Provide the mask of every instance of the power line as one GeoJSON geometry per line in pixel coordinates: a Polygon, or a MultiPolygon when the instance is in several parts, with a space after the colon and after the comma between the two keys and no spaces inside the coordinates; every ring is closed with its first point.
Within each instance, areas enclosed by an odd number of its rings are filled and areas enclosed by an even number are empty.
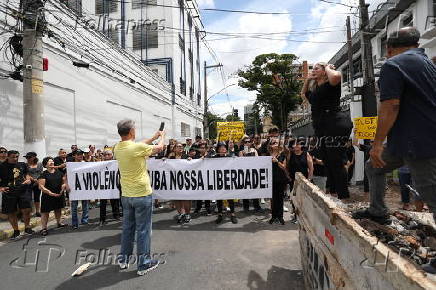
{"type": "Polygon", "coordinates": [[[327,3],[331,4],[338,5],[350,8],[358,8],[358,6],[354,6],[345,4],[344,3],[336,2],[325,0],[318,0],[321,2],[327,3]]]}

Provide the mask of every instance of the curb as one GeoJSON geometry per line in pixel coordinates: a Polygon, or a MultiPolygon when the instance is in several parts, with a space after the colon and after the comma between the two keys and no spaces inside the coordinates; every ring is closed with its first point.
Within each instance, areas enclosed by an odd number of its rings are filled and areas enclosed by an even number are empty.
{"type": "MultiPolygon", "coordinates": [[[[13,228],[9,228],[4,230],[0,230],[0,241],[8,239],[11,237],[14,231],[13,228]]],[[[39,217],[32,217],[30,221],[30,228],[34,228],[40,225],[41,225],[41,218],[39,217]]],[[[70,209],[63,209],[61,212],[61,216],[64,215],[64,216],[70,214],[70,209]]],[[[20,231],[24,231],[25,226],[24,225],[24,224],[19,221],[19,227],[18,227],[20,231]]],[[[49,217],[48,222],[55,220],[55,218],[54,213],[50,213],[49,217]]],[[[9,223],[8,221],[5,222],[9,223]]]]}

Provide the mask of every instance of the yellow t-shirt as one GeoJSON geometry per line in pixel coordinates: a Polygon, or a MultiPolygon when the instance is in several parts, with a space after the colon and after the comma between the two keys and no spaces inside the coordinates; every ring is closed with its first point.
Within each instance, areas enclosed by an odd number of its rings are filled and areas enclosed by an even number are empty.
{"type": "Polygon", "coordinates": [[[115,146],[114,151],[115,158],[118,162],[121,178],[122,196],[129,197],[141,197],[150,195],[153,192],[150,184],[150,180],[147,169],[145,158],[152,154],[153,146],[142,143],[138,143],[131,141],[121,141],[115,146]]]}

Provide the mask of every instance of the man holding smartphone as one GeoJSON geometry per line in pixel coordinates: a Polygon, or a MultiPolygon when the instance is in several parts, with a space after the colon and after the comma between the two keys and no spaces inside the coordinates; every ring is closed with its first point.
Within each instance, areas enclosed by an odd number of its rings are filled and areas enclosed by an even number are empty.
{"type": "Polygon", "coordinates": [[[162,151],[164,147],[165,136],[162,123],[159,131],[150,139],[139,142],[134,141],[136,137],[135,124],[133,120],[125,119],[118,122],[117,126],[121,141],[114,146],[114,156],[118,163],[121,178],[123,213],[123,226],[121,246],[121,251],[119,263],[121,269],[127,269],[133,250],[135,234],[136,229],[137,243],[137,255],[136,260],[138,269],[137,274],[141,276],[158,267],[159,261],[151,259],[150,253],[152,220],[152,190],[145,160],[151,155],[157,154],[162,151]],[[158,145],[151,145],[154,140],[160,139],[158,145]]]}

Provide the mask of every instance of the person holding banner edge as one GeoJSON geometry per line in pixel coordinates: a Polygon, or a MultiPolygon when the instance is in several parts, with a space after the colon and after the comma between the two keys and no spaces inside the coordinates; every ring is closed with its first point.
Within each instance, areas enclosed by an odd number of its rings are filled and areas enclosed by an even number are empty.
{"type": "MultiPolygon", "coordinates": [[[[227,147],[226,143],[222,142],[221,142],[217,144],[217,154],[212,158],[223,158],[228,157],[227,151],[227,147]]],[[[218,216],[216,220],[216,224],[221,224],[223,220],[223,200],[217,200],[217,204],[218,216]]],[[[238,221],[235,215],[235,204],[233,199],[229,200],[227,200],[228,203],[230,208],[231,216],[231,221],[234,225],[238,223],[238,221]]]]}
{"type": "Polygon", "coordinates": [[[160,130],[154,134],[152,138],[139,142],[135,142],[136,135],[135,122],[129,119],[125,119],[118,122],[117,126],[121,141],[114,146],[114,156],[118,163],[121,178],[123,213],[123,222],[121,244],[121,254],[118,262],[121,270],[127,269],[133,250],[135,235],[136,231],[137,249],[137,274],[141,276],[158,267],[159,261],[151,259],[150,253],[151,243],[152,215],[153,202],[152,201],[152,190],[150,180],[147,169],[147,164],[143,159],[160,152],[164,149],[165,135],[162,124],[160,130]],[[154,141],[160,138],[158,145],[150,145],[154,141]]]}

